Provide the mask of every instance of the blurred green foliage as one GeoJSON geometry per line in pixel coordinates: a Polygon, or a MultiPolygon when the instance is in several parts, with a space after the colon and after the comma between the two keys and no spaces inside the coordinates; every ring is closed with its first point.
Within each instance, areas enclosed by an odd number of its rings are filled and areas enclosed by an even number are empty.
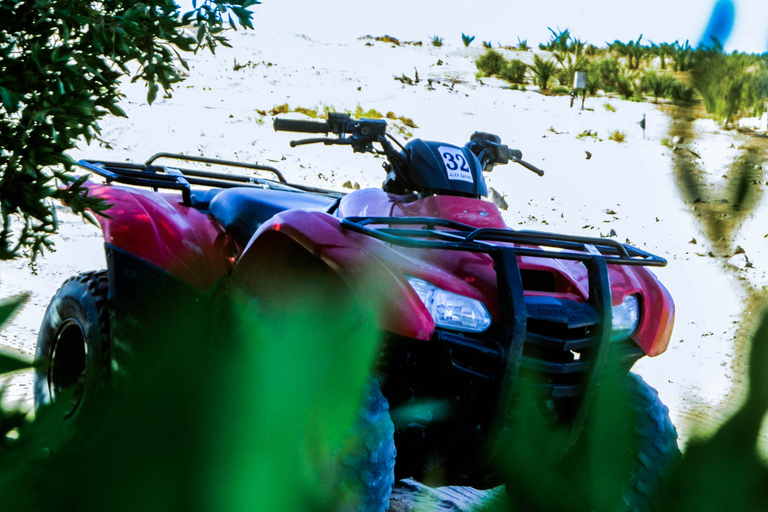
{"type": "Polygon", "coordinates": [[[153,103],[161,87],[166,92],[183,77],[176,64],[188,68],[178,51],[189,52],[228,44],[222,33],[225,21],[235,28],[234,16],[242,27],[252,27],[248,7],[259,3],[255,0],[205,0],[193,11],[181,16],[173,0],[148,0],[141,2],[114,0],[102,2],[74,0],[0,0],[0,146],[3,150],[0,154],[0,260],[26,255],[33,258],[53,244],[48,237],[57,230],[57,223],[52,200],[62,200],[75,212],[94,222],[88,209],[99,213],[108,207],[102,201],[88,196],[82,185],[84,179],[75,180],[71,174],[75,163],[66,153],[82,141],[89,142],[99,134],[98,120],[107,115],[126,116],[120,105],[119,81],[126,78],[146,81],[148,88],[147,101],[153,103]],[[62,190],[56,183],[69,186],[62,190]]]}
{"type": "Polygon", "coordinates": [[[758,56],[740,53],[725,54],[719,42],[713,41],[712,46],[698,49],[696,53],[696,63],[692,69],[692,78],[694,86],[702,98],[705,109],[717,120],[727,125],[739,114],[760,115],[765,109],[765,103],[768,99],[768,62],[765,56],[758,56]]]}
{"type": "MultiPolygon", "coordinates": [[[[4,511],[169,511],[336,510],[340,502],[354,510],[352,490],[341,485],[336,466],[357,412],[379,342],[372,310],[351,301],[320,301],[310,296],[292,298],[293,306],[267,318],[253,314],[253,302],[236,296],[230,304],[216,311],[216,333],[200,337],[200,325],[193,321],[145,333],[124,370],[129,375],[130,385],[106,396],[100,407],[88,409],[74,421],[62,420],[66,399],[39,409],[34,421],[23,424],[23,415],[15,411],[0,414],[0,501],[4,511]]],[[[180,313],[168,308],[169,319],[180,313]]]]}

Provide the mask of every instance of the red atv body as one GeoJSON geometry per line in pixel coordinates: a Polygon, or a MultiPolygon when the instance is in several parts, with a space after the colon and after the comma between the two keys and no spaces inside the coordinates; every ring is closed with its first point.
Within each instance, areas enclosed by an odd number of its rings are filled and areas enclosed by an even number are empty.
{"type": "MultiPolygon", "coordinates": [[[[355,121],[337,114],[326,123],[277,120],[276,129],[335,134],[340,137],[299,141],[349,144],[357,151],[370,151],[372,142],[380,143],[390,161],[385,189],[365,189],[345,194],[287,183],[276,169],[250,166],[276,173],[276,181],[156,165],[157,156],[144,164],[81,161],[82,166],[107,178],[108,184],[86,183],[91,193],[113,205],[100,219],[107,253],[106,298],[113,325],[126,317],[151,326],[165,297],[178,296],[204,303],[222,291],[236,289],[254,297],[264,293],[265,267],[273,276],[291,272],[285,261],[310,261],[339,277],[339,282],[359,299],[380,304],[379,327],[382,334],[382,354],[377,364],[383,393],[393,413],[397,477],[438,478],[432,483],[473,485],[484,489],[502,482],[493,466],[499,432],[510,427],[507,413],[522,382],[536,389],[541,401],[578,437],[597,387],[609,375],[626,375],[637,358],[660,355],[668,347],[675,311],[670,294],[646,267],[665,265],[665,260],[608,238],[596,239],[508,229],[496,205],[486,200],[482,172],[511,159],[535,170],[494,136],[477,133],[465,148],[439,143],[414,142],[397,152],[385,138],[380,122],[355,121]],[[442,403],[441,418],[398,418],[400,406],[429,400],[442,403]]],[[[64,328],[45,319],[37,356],[56,360],[64,328]]],[[[36,376],[36,400],[41,404],[72,382],[50,371],[36,376]]],[[[674,444],[674,428],[666,421],[650,437],[674,444]]],[[[659,455],[658,466],[666,466],[668,454],[677,450],[669,447],[659,455]]],[[[105,348],[117,360],[119,352],[105,348]]]]}

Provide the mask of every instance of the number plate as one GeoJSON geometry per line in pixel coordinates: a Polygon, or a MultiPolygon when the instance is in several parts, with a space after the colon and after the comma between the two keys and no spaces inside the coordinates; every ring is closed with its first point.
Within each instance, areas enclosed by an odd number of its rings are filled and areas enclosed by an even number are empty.
{"type": "Polygon", "coordinates": [[[450,180],[458,180],[475,183],[468,163],[461,149],[453,147],[443,146],[439,146],[437,149],[443,160],[447,175],[450,180]]]}

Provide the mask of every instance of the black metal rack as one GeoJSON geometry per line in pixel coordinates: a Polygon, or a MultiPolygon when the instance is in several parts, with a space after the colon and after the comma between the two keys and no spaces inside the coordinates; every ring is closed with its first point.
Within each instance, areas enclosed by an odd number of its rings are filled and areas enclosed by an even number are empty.
{"type": "Polygon", "coordinates": [[[109,184],[113,182],[158,189],[180,190],[186,205],[190,205],[191,189],[192,185],[216,188],[249,187],[311,192],[336,197],[345,195],[341,192],[289,183],[278,169],[270,166],[169,153],[157,153],[143,163],[117,162],[90,160],[81,160],[77,163],[82,167],[105,178],[109,184]],[[160,159],[170,159],[182,162],[193,162],[226,167],[234,167],[269,172],[275,175],[275,180],[251,176],[244,176],[217,171],[206,171],[177,167],[170,165],[158,165],[154,162],[160,159]]]}
{"type": "Polygon", "coordinates": [[[604,259],[609,264],[664,267],[667,263],[665,259],[632,246],[612,239],[565,235],[534,231],[520,231],[496,228],[477,228],[461,223],[444,219],[425,217],[348,217],[342,220],[343,227],[378,239],[391,244],[414,248],[454,250],[471,252],[490,253],[511,246],[498,244],[514,244],[515,255],[574,260],[586,262],[597,258],[604,259]],[[448,229],[435,229],[439,227],[448,229]]]}
{"type": "Polygon", "coordinates": [[[391,244],[412,248],[453,250],[485,253],[492,257],[497,277],[499,317],[504,340],[505,359],[504,376],[490,443],[488,450],[494,454],[501,448],[497,443],[501,432],[514,426],[509,424],[508,413],[511,409],[519,372],[523,359],[523,348],[526,343],[528,316],[522,279],[517,256],[528,256],[582,261],[588,273],[589,296],[587,302],[597,312],[600,319],[592,348],[593,352],[583,386],[583,394],[564,450],[575,443],[578,438],[606,366],[611,343],[612,315],[611,289],[608,265],[613,264],[640,266],[665,266],[667,261],[663,258],[611,239],[564,235],[533,231],[518,231],[496,228],[476,228],[462,223],[438,218],[390,217],[349,217],[341,221],[344,227],[391,244]]]}

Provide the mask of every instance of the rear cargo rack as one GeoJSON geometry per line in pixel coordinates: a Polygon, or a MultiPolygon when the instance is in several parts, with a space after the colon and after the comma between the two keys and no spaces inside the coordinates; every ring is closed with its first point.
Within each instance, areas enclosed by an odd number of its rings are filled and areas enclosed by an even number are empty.
{"type": "Polygon", "coordinates": [[[345,194],[341,192],[289,183],[278,169],[270,166],[169,153],[157,153],[143,163],[114,162],[91,160],[79,160],[78,165],[105,178],[108,183],[114,182],[157,189],[181,190],[185,204],[190,205],[191,189],[192,185],[219,188],[248,187],[313,192],[337,198],[345,194]],[[178,167],[171,165],[158,165],[154,162],[160,159],[169,159],[181,162],[193,162],[226,167],[235,167],[269,172],[275,175],[276,180],[272,180],[253,176],[244,176],[217,171],[205,171],[178,167]]]}
{"type": "Polygon", "coordinates": [[[609,264],[664,267],[667,263],[665,259],[627,244],[623,244],[613,239],[563,235],[536,231],[520,231],[496,228],[477,228],[461,223],[444,219],[424,217],[346,217],[341,224],[346,228],[395,245],[414,248],[455,250],[472,252],[491,253],[508,246],[499,244],[514,244],[515,255],[586,261],[601,257],[609,264]],[[435,229],[439,227],[448,229],[435,229]]]}

